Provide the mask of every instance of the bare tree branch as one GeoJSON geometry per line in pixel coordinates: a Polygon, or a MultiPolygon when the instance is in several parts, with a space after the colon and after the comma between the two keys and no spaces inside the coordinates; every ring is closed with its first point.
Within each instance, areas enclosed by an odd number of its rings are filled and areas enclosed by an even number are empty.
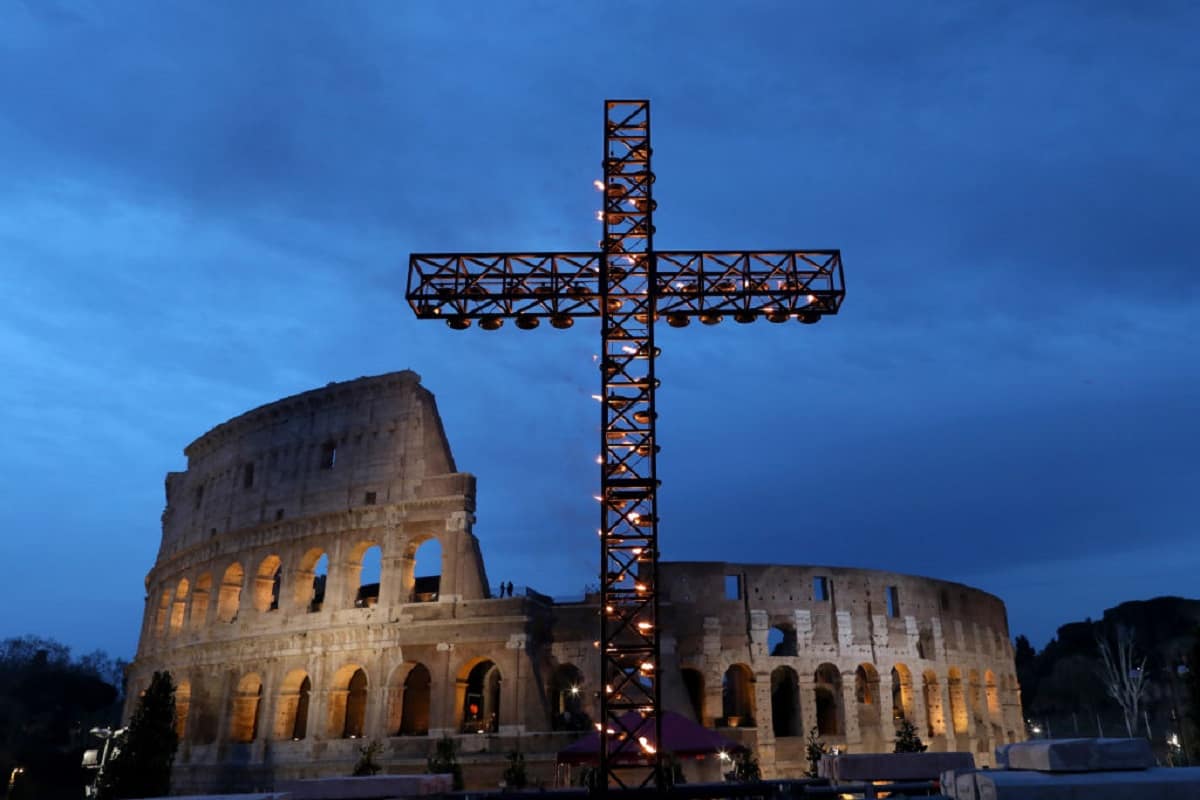
{"type": "Polygon", "coordinates": [[[1137,725],[1139,709],[1146,687],[1147,674],[1145,669],[1146,657],[1136,658],[1132,631],[1125,626],[1116,626],[1115,648],[1106,637],[1097,633],[1096,640],[1101,659],[1100,674],[1108,693],[1122,709],[1127,735],[1133,738],[1137,725]]]}

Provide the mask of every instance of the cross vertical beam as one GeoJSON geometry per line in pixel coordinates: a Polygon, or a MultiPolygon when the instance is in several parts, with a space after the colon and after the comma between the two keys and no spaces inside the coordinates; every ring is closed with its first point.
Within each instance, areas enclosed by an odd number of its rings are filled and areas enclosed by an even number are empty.
{"type": "Polygon", "coordinates": [[[654,340],[656,267],[653,251],[653,201],[648,101],[608,100],[605,104],[601,262],[601,495],[600,652],[601,666],[601,774],[621,786],[625,782],[613,767],[617,764],[650,763],[651,767],[635,785],[646,785],[661,780],[657,743],[661,741],[657,572],[658,552],[654,340]]]}

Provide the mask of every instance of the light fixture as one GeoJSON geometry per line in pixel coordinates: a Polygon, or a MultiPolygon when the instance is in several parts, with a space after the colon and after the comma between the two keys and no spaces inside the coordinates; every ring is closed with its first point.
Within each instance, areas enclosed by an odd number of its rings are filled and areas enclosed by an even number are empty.
{"type": "Polygon", "coordinates": [[[503,325],[503,318],[497,315],[489,315],[481,318],[479,325],[482,330],[493,331],[500,329],[503,325]]]}
{"type": "Polygon", "coordinates": [[[471,325],[471,319],[461,315],[457,315],[446,319],[448,327],[454,330],[463,330],[468,329],[471,325]]]}
{"type": "Polygon", "coordinates": [[[517,315],[515,324],[518,329],[525,330],[532,330],[538,327],[540,323],[539,318],[527,314],[517,315]]]}

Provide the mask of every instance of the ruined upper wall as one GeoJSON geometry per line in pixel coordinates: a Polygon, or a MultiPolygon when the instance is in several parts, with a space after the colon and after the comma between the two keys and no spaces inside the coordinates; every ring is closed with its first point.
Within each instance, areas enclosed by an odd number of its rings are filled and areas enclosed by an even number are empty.
{"type": "Polygon", "coordinates": [[[332,384],[256,408],[215,427],[186,447],[187,471],[167,474],[167,504],[163,517],[162,557],[223,533],[286,519],[450,494],[445,477],[457,472],[432,393],[420,385],[420,376],[408,370],[332,384]]]}

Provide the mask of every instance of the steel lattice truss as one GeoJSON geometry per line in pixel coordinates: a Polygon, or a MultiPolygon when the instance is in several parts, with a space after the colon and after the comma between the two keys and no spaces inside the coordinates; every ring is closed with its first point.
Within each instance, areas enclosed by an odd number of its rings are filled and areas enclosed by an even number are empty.
{"type": "Polygon", "coordinates": [[[482,329],[495,330],[511,318],[520,329],[533,329],[545,318],[553,328],[570,328],[577,317],[600,317],[603,352],[601,360],[601,566],[600,571],[601,771],[614,786],[662,784],[661,754],[657,752],[661,701],[657,579],[658,545],[655,379],[655,322],[661,318],[674,327],[686,326],[694,316],[707,325],[719,322],[727,315],[739,322],[768,321],[813,323],[839,310],[845,292],[839,250],[736,252],[655,251],[653,213],[649,102],[645,100],[607,100],[605,111],[603,201],[603,235],[600,252],[464,254],[411,254],[406,297],[419,318],[445,319],[451,328],[465,329],[476,319],[482,329]],[[632,711],[639,712],[632,727],[621,721],[632,711]]]}

